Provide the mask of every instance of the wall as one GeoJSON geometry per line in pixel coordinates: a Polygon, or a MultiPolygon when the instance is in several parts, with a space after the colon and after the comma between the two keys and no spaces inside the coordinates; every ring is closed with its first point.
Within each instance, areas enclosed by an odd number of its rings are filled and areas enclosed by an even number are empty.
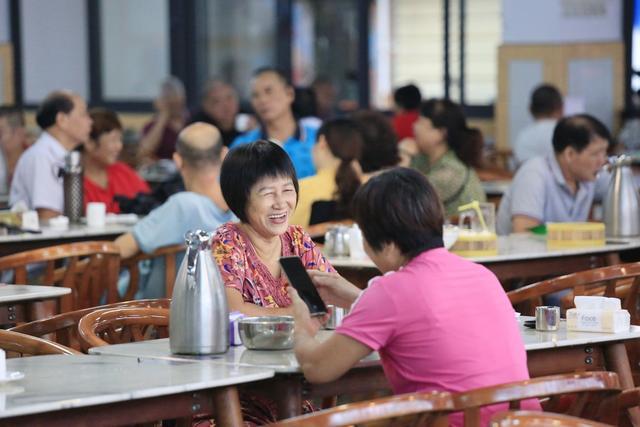
{"type": "Polygon", "coordinates": [[[537,0],[533,1],[513,0],[503,0],[503,44],[557,44],[581,42],[609,42],[622,40],[622,26],[623,0],[537,0]]]}

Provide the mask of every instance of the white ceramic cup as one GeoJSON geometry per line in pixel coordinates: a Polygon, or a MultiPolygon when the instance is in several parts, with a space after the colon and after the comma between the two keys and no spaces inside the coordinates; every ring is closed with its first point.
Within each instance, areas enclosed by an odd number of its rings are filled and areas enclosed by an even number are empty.
{"type": "Polygon", "coordinates": [[[99,202],[89,202],[87,206],[86,212],[87,224],[90,227],[104,227],[106,223],[106,204],[99,202]]]}

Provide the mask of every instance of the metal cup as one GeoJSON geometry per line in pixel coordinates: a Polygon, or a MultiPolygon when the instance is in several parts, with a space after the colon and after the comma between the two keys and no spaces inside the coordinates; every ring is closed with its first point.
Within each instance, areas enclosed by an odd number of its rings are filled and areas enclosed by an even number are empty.
{"type": "Polygon", "coordinates": [[[560,308],[556,306],[537,306],[536,309],[536,330],[541,331],[554,331],[558,330],[560,322],[560,308]]]}
{"type": "Polygon", "coordinates": [[[341,324],[343,319],[345,310],[343,308],[331,305],[328,305],[327,308],[329,309],[330,313],[329,319],[327,321],[324,326],[324,329],[334,329],[341,324]]]}

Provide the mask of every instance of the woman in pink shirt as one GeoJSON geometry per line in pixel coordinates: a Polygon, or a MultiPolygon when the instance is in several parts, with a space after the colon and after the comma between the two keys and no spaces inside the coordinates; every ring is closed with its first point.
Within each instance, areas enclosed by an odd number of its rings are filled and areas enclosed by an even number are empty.
{"type": "MultiPolygon", "coordinates": [[[[395,393],[437,390],[459,392],[529,378],[525,350],[513,309],[499,281],[488,269],[444,250],[442,238],[443,209],[435,191],[422,174],[410,169],[396,168],[374,177],[357,192],[354,201],[355,220],[363,231],[366,252],[384,275],[371,280],[367,289],[362,291],[336,274],[316,271],[309,272],[326,302],[352,309],[329,339],[321,341],[314,338],[317,323],[311,319],[306,306],[290,286],[296,320],[295,353],[307,379],[318,383],[331,381],[341,376],[361,359],[373,351],[379,351],[385,374],[395,393]]],[[[485,411],[486,422],[500,406],[485,411]]],[[[453,425],[461,424],[461,418],[451,417],[453,425]]]]}

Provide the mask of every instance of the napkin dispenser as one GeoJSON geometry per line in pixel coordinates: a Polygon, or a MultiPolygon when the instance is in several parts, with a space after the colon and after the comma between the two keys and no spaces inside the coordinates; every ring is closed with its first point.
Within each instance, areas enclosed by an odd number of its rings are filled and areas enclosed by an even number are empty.
{"type": "Polygon", "coordinates": [[[616,298],[611,298],[592,296],[579,296],[574,299],[576,307],[566,311],[567,327],[568,331],[600,332],[611,333],[616,333],[628,331],[630,326],[630,315],[628,311],[621,309],[620,299],[616,298]]]}

